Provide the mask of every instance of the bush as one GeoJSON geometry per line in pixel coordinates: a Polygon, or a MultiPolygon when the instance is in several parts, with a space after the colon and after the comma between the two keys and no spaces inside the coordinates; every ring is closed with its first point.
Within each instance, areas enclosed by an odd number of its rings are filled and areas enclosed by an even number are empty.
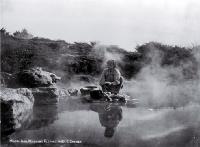
{"type": "Polygon", "coordinates": [[[97,53],[101,51],[95,50],[96,43],[90,43],[76,42],[71,44],[61,40],[56,41],[44,38],[37,37],[30,39],[22,39],[18,37],[16,39],[16,32],[14,35],[10,35],[3,27],[1,30],[2,47],[1,54],[1,67],[3,72],[13,73],[36,66],[40,66],[45,70],[47,70],[51,72],[55,71],[59,71],[61,73],[69,74],[70,76],[74,74],[85,74],[95,76],[99,76],[103,70],[103,66],[106,60],[106,54],[108,53],[111,55],[115,54],[120,57],[117,61],[118,64],[123,76],[127,79],[131,79],[137,75],[143,67],[147,66],[152,63],[155,59],[154,54],[159,53],[158,57],[159,57],[160,66],[165,67],[170,66],[177,67],[181,67],[184,77],[190,79],[197,75],[198,66],[197,65],[198,63],[194,57],[191,49],[175,46],[170,46],[161,44],[156,42],[152,42],[137,46],[135,52],[129,52],[122,49],[116,46],[107,46],[105,51],[101,56],[97,53]]]}

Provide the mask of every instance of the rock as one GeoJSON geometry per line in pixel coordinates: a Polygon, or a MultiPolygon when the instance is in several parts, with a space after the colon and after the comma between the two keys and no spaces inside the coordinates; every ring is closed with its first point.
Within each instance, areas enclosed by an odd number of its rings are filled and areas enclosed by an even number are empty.
{"type": "Polygon", "coordinates": [[[6,135],[10,134],[17,129],[21,128],[21,127],[23,124],[29,117],[31,113],[34,101],[34,98],[31,91],[29,89],[25,88],[14,89],[8,88],[2,88],[0,93],[1,107],[1,118],[2,124],[1,122],[2,134],[3,136],[6,135]]]}
{"type": "Polygon", "coordinates": [[[73,88],[74,89],[68,89],[68,92],[70,96],[77,96],[78,92],[78,90],[73,88]]]}
{"type": "Polygon", "coordinates": [[[123,95],[118,95],[120,94],[115,95],[111,94],[113,95],[110,95],[110,98],[113,100],[111,101],[118,102],[126,103],[126,97],[123,95]]]}
{"type": "Polygon", "coordinates": [[[61,79],[61,78],[52,73],[42,70],[42,68],[36,67],[38,68],[34,68],[27,70],[25,70],[17,74],[18,80],[20,83],[26,87],[30,88],[41,87],[48,87],[52,85],[57,82],[57,81],[61,79]]]}
{"type": "Polygon", "coordinates": [[[82,88],[81,87],[80,91],[82,95],[89,95],[90,93],[90,91],[97,89],[99,89],[95,86],[86,86],[82,88]]]}
{"type": "Polygon", "coordinates": [[[59,90],[59,97],[62,97],[69,96],[69,93],[67,89],[63,88],[59,88],[58,92],[59,90]]]}
{"type": "Polygon", "coordinates": [[[35,105],[48,104],[56,104],[59,100],[60,93],[59,92],[58,88],[54,87],[40,87],[36,88],[32,88],[32,92],[35,99],[35,103],[34,103],[35,105]]]}
{"type": "Polygon", "coordinates": [[[98,100],[102,99],[103,97],[104,99],[104,95],[102,90],[96,89],[98,90],[94,90],[90,91],[90,95],[91,99],[98,100]]]}

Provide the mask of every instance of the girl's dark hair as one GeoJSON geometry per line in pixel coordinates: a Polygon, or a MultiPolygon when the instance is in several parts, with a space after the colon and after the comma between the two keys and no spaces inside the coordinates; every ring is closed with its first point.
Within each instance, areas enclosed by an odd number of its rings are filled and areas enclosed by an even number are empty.
{"type": "Polygon", "coordinates": [[[108,60],[107,62],[107,66],[116,68],[117,65],[116,64],[115,60],[108,60]]]}

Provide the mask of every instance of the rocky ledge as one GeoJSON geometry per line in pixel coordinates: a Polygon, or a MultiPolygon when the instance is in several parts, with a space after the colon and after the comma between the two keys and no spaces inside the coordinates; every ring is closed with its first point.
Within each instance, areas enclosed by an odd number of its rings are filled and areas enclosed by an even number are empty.
{"type": "Polygon", "coordinates": [[[42,87],[48,87],[54,84],[59,80],[61,79],[61,78],[52,73],[42,70],[42,68],[38,67],[34,68],[32,68],[28,70],[25,70],[17,74],[17,81],[22,85],[25,87],[29,88],[42,87]]]}
{"type": "Polygon", "coordinates": [[[9,88],[1,88],[0,96],[1,108],[1,122],[2,134],[7,135],[11,133],[15,130],[21,128],[22,124],[27,120],[31,113],[34,102],[34,98],[32,93],[30,89],[24,88],[13,89],[9,88]]]}
{"type": "Polygon", "coordinates": [[[51,87],[42,87],[32,88],[31,90],[33,94],[35,101],[34,105],[52,104],[56,104],[59,100],[60,93],[57,87],[53,87],[53,86],[51,87]]]}

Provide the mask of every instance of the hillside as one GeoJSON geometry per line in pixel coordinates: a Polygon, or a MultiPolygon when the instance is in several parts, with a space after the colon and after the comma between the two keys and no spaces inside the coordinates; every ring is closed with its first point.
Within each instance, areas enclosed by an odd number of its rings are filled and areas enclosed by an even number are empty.
{"type": "Polygon", "coordinates": [[[154,42],[147,43],[136,47],[134,52],[129,52],[116,46],[106,46],[98,44],[95,42],[86,43],[80,42],[68,43],[62,40],[52,40],[44,38],[36,37],[29,39],[25,39],[14,37],[14,35],[8,34],[5,30],[1,29],[1,71],[9,73],[15,73],[28,68],[38,66],[43,68],[48,71],[57,73],[59,76],[66,77],[63,79],[67,79],[74,75],[84,75],[99,76],[104,66],[106,61],[110,59],[115,59],[117,62],[123,75],[126,79],[130,79],[136,77],[143,67],[150,65],[160,64],[158,65],[165,68],[167,67],[180,68],[180,72],[182,72],[185,79],[190,79],[195,78],[198,74],[198,62],[193,53],[193,50],[187,48],[175,46],[169,46],[154,42]]]}

